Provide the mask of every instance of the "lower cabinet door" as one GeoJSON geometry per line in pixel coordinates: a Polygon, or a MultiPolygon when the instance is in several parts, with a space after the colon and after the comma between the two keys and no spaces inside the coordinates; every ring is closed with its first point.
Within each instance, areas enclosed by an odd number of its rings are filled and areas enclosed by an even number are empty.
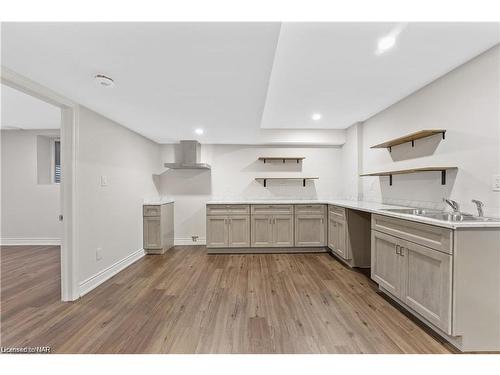
{"type": "Polygon", "coordinates": [[[162,249],[161,232],[161,219],[159,215],[155,217],[143,217],[143,246],[145,250],[150,249],[162,249]]]}
{"type": "Polygon", "coordinates": [[[327,235],[328,241],[328,248],[334,251],[337,246],[336,243],[336,237],[337,239],[336,231],[335,222],[334,218],[330,217],[328,223],[328,231],[327,235]]]}
{"type": "Polygon", "coordinates": [[[249,215],[232,215],[228,217],[229,224],[228,231],[228,247],[250,247],[250,222],[249,215]]]}
{"type": "Polygon", "coordinates": [[[332,234],[333,238],[333,243],[331,248],[333,252],[334,252],[339,256],[344,259],[350,259],[349,249],[348,248],[346,239],[347,231],[346,224],[345,220],[334,217],[330,219],[329,227],[333,228],[329,229],[332,234]]]}
{"type": "Polygon", "coordinates": [[[396,252],[397,248],[396,246],[400,246],[400,240],[392,236],[376,231],[372,230],[371,247],[371,278],[387,291],[399,299],[401,296],[402,274],[401,267],[403,257],[402,257],[396,252]]]}
{"type": "Polygon", "coordinates": [[[273,217],[273,247],[293,247],[294,245],[293,215],[277,215],[273,217]]]}
{"type": "Polygon", "coordinates": [[[273,245],[272,215],[251,215],[251,247],[272,247],[273,245]]]}
{"type": "Polygon", "coordinates": [[[219,248],[228,247],[228,220],[227,216],[207,216],[207,230],[206,228],[207,236],[207,247],[212,248],[219,248]]]}
{"type": "Polygon", "coordinates": [[[326,245],[325,234],[325,228],[324,215],[295,215],[295,247],[320,247],[326,245]]]}
{"type": "Polygon", "coordinates": [[[401,250],[401,255],[404,260],[405,270],[404,274],[405,280],[405,285],[402,292],[403,297],[402,301],[433,324],[447,333],[451,334],[452,289],[452,256],[420,245],[406,241],[401,250]]]}

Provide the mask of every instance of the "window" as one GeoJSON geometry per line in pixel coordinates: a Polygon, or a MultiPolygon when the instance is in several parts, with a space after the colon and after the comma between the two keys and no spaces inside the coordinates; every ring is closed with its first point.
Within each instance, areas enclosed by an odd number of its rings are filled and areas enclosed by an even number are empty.
{"type": "Polygon", "coordinates": [[[55,140],[54,143],[54,183],[60,183],[61,181],[61,162],[60,151],[61,147],[60,144],[60,140],[55,140]]]}

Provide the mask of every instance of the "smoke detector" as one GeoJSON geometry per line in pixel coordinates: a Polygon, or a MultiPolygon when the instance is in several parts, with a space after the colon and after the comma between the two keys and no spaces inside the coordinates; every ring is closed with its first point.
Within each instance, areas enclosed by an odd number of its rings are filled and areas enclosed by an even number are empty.
{"type": "Polygon", "coordinates": [[[114,86],[114,80],[111,78],[105,75],[101,74],[96,74],[95,77],[94,77],[98,85],[105,88],[110,88],[114,86]]]}

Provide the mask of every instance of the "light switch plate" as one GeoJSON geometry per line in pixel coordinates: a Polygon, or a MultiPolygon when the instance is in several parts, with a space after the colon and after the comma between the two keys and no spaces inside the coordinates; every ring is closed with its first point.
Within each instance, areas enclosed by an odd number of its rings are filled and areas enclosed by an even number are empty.
{"type": "Polygon", "coordinates": [[[108,186],[108,180],[107,176],[103,175],[101,176],[100,177],[100,183],[102,187],[108,186]]]}
{"type": "Polygon", "coordinates": [[[495,191],[500,191],[500,174],[496,174],[498,175],[492,175],[492,190],[495,191]]]}
{"type": "Polygon", "coordinates": [[[97,248],[96,251],[96,260],[98,261],[102,259],[102,248],[97,248]]]}

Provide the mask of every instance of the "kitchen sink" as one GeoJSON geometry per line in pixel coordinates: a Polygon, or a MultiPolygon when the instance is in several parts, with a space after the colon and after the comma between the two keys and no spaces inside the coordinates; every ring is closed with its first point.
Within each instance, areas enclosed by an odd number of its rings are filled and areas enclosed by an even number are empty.
{"type": "Polygon", "coordinates": [[[466,215],[454,213],[442,213],[438,214],[433,214],[421,215],[421,216],[430,218],[435,219],[454,222],[479,222],[498,221],[498,219],[491,218],[485,217],[479,217],[470,215],[466,215]]]}
{"type": "Polygon", "coordinates": [[[495,218],[483,217],[474,216],[469,214],[453,213],[449,213],[441,211],[427,209],[409,208],[396,208],[392,209],[383,209],[383,211],[412,215],[434,219],[452,222],[493,222],[500,221],[500,219],[495,218]]]}
{"type": "Polygon", "coordinates": [[[415,215],[420,216],[428,214],[438,214],[442,212],[440,211],[427,209],[411,208],[395,208],[393,209],[383,209],[383,211],[385,211],[397,213],[415,215]]]}

